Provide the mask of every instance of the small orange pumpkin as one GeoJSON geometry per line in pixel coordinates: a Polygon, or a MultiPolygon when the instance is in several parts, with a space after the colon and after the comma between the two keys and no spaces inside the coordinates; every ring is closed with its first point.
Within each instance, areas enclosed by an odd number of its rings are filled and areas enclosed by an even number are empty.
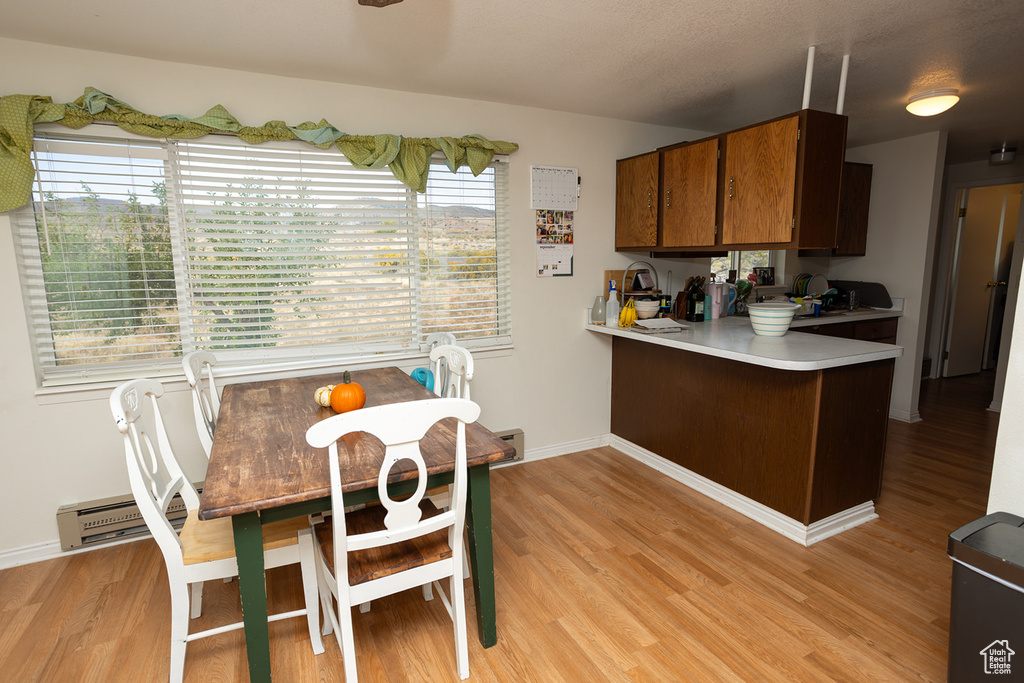
{"type": "Polygon", "coordinates": [[[364,406],[366,399],[365,391],[362,386],[357,383],[351,382],[349,371],[345,371],[343,377],[343,383],[334,386],[330,394],[330,405],[336,412],[341,413],[359,409],[364,406]]]}

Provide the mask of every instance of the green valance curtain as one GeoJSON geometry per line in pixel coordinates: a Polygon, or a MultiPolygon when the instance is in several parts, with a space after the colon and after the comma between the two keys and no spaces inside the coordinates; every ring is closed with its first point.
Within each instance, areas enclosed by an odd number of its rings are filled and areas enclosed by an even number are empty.
{"type": "Polygon", "coordinates": [[[342,132],[323,119],[318,123],[307,122],[288,127],[283,121],[270,121],[259,127],[244,126],[219,104],[200,117],[192,119],[179,115],[156,116],[137,111],[129,105],[92,87],[87,87],[83,95],[71,103],[59,104],[44,96],[12,95],[0,97],[0,213],[29,203],[34,173],[31,157],[34,124],[51,122],[78,129],[96,121],[113,122],[126,131],[144,136],[177,139],[197,138],[212,133],[230,133],[251,144],[275,140],[301,140],[325,149],[335,146],[354,166],[375,170],[388,166],[396,178],[418,192],[426,192],[430,156],[435,152],[442,152],[451,171],[467,165],[476,176],[487,167],[495,154],[509,154],[519,149],[516,143],[488,140],[480,136],[421,138],[408,138],[393,134],[351,135],[342,132]]]}

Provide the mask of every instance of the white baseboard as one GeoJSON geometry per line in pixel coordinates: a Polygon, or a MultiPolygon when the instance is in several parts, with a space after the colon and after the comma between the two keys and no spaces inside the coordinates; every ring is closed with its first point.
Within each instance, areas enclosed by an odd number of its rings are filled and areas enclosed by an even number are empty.
{"type": "Polygon", "coordinates": [[[922,419],[918,411],[908,412],[910,411],[894,410],[890,410],[889,414],[889,418],[892,419],[907,423],[914,423],[922,421],[922,419]]]}
{"type": "MultiPolygon", "coordinates": [[[[612,446],[633,458],[803,545],[810,544],[877,517],[871,501],[810,525],[806,526],[742,495],[728,489],[615,435],[605,434],[598,436],[540,448],[526,449],[523,460],[494,465],[496,469],[606,446],[612,446]]],[[[147,538],[148,533],[137,536],[68,551],[61,550],[59,539],[0,552],[0,569],[38,562],[147,538]]]]}
{"type": "Polygon", "coordinates": [[[59,540],[55,540],[12,549],[0,552],[0,569],[4,569],[54,558],[62,553],[59,540]]]}
{"type": "Polygon", "coordinates": [[[62,550],[59,539],[12,549],[0,552],[0,569],[4,569],[34,563],[81,553],[148,538],[152,538],[149,534],[140,534],[138,535],[70,550],[62,550]]]}
{"type": "Polygon", "coordinates": [[[858,525],[877,518],[871,500],[810,525],[805,525],[768,507],[689,470],[654,453],[614,435],[610,435],[609,445],[662,473],[798,543],[807,546],[858,525]]]}

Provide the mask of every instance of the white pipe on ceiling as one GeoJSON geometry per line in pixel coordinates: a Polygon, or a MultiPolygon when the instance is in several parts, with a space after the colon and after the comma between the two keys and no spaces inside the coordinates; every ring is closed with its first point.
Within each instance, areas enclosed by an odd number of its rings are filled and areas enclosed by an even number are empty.
{"type": "Polygon", "coordinates": [[[850,55],[846,54],[843,58],[841,74],[839,86],[839,90],[836,113],[842,116],[844,108],[846,87],[847,87],[847,80],[849,65],[850,55]]]}
{"type": "Polygon", "coordinates": [[[809,109],[812,77],[815,51],[815,46],[811,45],[808,49],[807,65],[806,68],[804,89],[802,109],[809,109]]]}

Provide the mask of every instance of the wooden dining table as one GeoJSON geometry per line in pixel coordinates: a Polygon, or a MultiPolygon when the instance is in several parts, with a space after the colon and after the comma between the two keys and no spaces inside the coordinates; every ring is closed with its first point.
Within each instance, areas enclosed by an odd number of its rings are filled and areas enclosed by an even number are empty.
{"type": "MultiPolygon", "coordinates": [[[[330,482],[327,449],[316,449],[306,444],[305,433],[312,424],[337,414],[329,407],[320,407],[315,400],[316,388],[341,382],[341,373],[232,384],[225,385],[198,515],[201,520],[230,517],[233,525],[250,681],[271,681],[267,602],[261,524],[330,510],[330,482]]],[[[491,521],[489,465],[513,458],[514,448],[478,423],[467,425],[468,500],[466,520],[469,556],[480,641],[486,649],[497,642],[491,521]]],[[[364,434],[353,434],[338,441],[346,506],[377,499],[377,479],[384,451],[380,442],[364,434]]],[[[351,379],[366,391],[366,407],[437,397],[396,367],[351,371],[351,379]]],[[[455,421],[451,419],[437,423],[421,442],[430,487],[453,481],[455,421]]],[[[415,488],[415,470],[396,467],[389,476],[389,492],[415,488]]]]}

